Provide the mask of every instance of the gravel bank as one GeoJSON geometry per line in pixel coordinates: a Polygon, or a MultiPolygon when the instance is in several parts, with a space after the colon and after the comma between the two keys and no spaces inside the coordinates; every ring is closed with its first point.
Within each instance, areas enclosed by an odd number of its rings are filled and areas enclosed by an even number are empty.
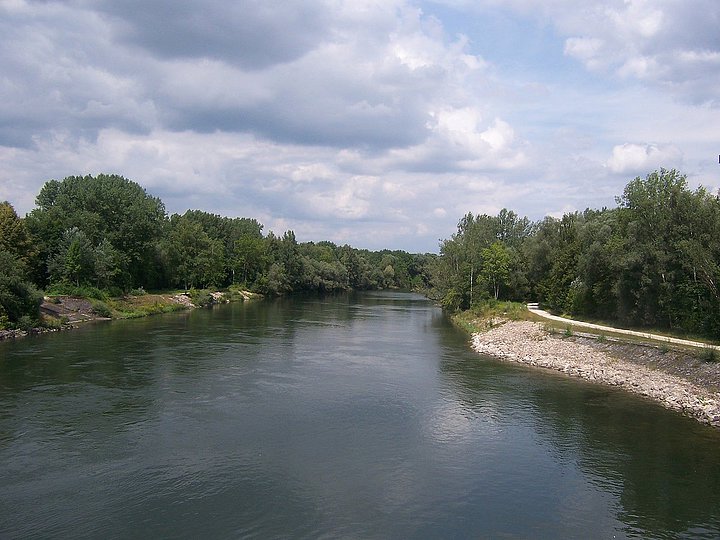
{"type": "Polygon", "coordinates": [[[546,332],[539,323],[524,321],[517,322],[509,321],[486,332],[473,334],[472,339],[473,348],[478,352],[506,360],[554,370],[595,382],[621,387],[628,391],[648,397],[671,409],[679,411],[704,423],[720,428],[720,364],[704,362],[691,354],[675,351],[666,351],[655,347],[611,342],[604,342],[576,336],[564,337],[546,332]]]}

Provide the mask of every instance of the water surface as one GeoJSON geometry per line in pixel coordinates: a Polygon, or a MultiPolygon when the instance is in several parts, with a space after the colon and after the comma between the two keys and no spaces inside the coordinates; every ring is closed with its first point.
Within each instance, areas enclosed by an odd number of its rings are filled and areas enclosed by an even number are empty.
{"type": "Polygon", "coordinates": [[[414,294],[384,292],[262,301],[144,319],[90,325],[78,330],[0,344],[0,538],[344,538],[715,538],[720,536],[720,437],[716,431],[624,392],[478,356],[468,349],[468,339],[430,302],[414,294]]]}

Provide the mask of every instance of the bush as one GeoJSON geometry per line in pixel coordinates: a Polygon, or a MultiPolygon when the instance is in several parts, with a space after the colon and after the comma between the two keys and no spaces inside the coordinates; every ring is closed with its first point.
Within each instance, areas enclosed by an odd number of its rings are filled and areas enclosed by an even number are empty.
{"type": "Polygon", "coordinates": [[[82,297],[95,299],[104,301],[108,299],[107,293],[102,290],[95,287],[87,286],[77,286],[73,284],[65,282],[51,284],[47,289],[45,294],[58,296],[59,295],[82,297]]]}
{"type": "Polygon", "coordinates": [[[195,289],[191,289],[188,293],[192,303],[197,306],[204,307],[208,307],[214,304],[214,300],[209,291],[204,289],[199,290],[195,289]]]}
{"type": "Polygon", "coordinates": [[[713,363],[718,361],[718,354],[713,346],[711,346],[706,348],[703,352],[701,356],[704,361],[713,363]]]}
{"type": "Polygon", "coordinates": [[[27,316],[31,320],[36,322],[39,318],[39,309],[42,302],[42,296],[31,283],[25,281],[21,264],[17,261],[7,252],[0,252],[0,317],[4,317],[2,325],[9,328],[18,324],[23,316],[27,316]]]}
{"type": "Polygon", "coordinates": [[[527,309],[526,305],[517,302],[499,301],[493,299],[489,299],[473,304],[472,311],[476,316],[484,318],[501,318],[513,320],[520,320],[524,319],[527,313],[527,309]]]}
{"type": "Polygon", "coordinates": [[[101,317],[110,318],[112,315],[112,311],[106,303],[100,300],[92,300],[91,302],[92,308],[95,313],[101,317]]]}
{"type": "Polygon", "coordinates": [[[36,322],[33,318],[28,315],[22,315],[18,320],[16,324],[17,328],[24,331],[30,331],[36,326],[36,322]]]}

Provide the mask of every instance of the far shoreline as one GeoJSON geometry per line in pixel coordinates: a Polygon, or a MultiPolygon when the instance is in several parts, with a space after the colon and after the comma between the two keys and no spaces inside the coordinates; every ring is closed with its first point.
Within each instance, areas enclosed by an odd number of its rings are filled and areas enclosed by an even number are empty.
{"type": "Polygon", "coordinates": [[[75,329],[88,323],[146,317],[155,315],[179,312],[225,303],[242,302],[263,297],[262,295],[245,290],[238,290],[222,292],[199,291],[201,296],[196,295],[198,291],[164,294],[144,292],[138,295],[127,295],[103,301],[88,297],[72,295],[54,295],[44,297],[40,309],[43,326],[24,329],[16,329],[0,330],[0,343],[33,336],[75,329]]]}

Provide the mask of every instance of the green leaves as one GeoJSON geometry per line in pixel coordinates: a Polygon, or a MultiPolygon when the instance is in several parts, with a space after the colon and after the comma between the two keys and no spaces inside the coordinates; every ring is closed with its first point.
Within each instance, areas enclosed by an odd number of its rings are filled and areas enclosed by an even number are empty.
{"type": "Polygon", "coordinates": [[[4,326],[16,327],[23,318],[32,322],[39,321],[39,308],[42,301],[42,295],[30,283],[25,280],[22,266],[16,258],[8,251],[0,249],[0,329],[4,326]]]}
{"type": "MultiPolygon", "coordinates": [[[[144,285],[152,271],[154,245],[159,241],[166,218],[164,206],[160,200],[147,194],[141,186],[120,176],[102,174],[97,176],[70,176],[61,181],[51,180],[44,185],[36,200],[38,207],[30,213],[27,219],[28,226],[38,241],[40,260],[36,265],[36,279],[44,282],[52,264],[57,271],[59,245],[64,243],[63,236],[70,230],[76,230],[84,234],[89,244],[82,248],[91,251],[107,242],[114,252],[112,257],[104,257],[101,275],[84,276],[83,264],[71,273],[74,279],[86,279],[91,282],[111,282],[119,287],[144,285]],[[112,268],[107,267],[113,260],[116,265],[112,268]]],[[[74,254],[74,258],[78,260],[87,255],[74,254]]],[[[108,252],[107,245],[102,252],[108,252]]]]}
{"type": "Polygon", "coordinates": [[[559,219],[547,217],[534,225],[505,210],[495,217],[466,215],[459,221],[457,233],[441,243],[441,256],[434,269],[433,280],[445,307],[464,310],[486,290],[478,290],[478,285],[485,285],[493,296],[519,300],[536,299],[555,311],[620,322],[625,325],[665,328],[720,339],[720,201],[702,188],[690,191],[686,177],[677,171],[661,169],[641,178],[632,179],[617,200],[618,208],[569,213],[559,219]]]}
{"type": "Polygon", "coordinates": [[[509,278],[510,260],[510,255],[507,248],[500,242],[495,242],[490,246],[481,251],[482,263],[481,279],[489,285],[495,300],[498,300],[501,287],[505,285],[509,278]]]}

